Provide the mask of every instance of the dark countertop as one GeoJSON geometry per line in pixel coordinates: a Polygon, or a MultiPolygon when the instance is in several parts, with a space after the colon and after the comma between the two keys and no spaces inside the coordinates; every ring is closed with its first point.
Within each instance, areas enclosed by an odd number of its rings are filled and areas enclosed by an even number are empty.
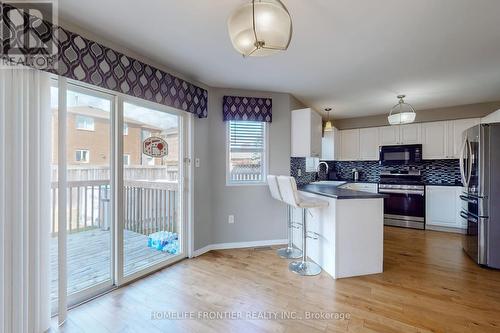
{"type": "Polygon", "coordinates": [[[307,184],[299,187],[298,189],[301,191],[307,192],[337,199],[364,199],[383,198],[387,197],[387,195],[375,193],[365,192],[346,189],[343,189],[336,186],[330,185],[307,184]]]}

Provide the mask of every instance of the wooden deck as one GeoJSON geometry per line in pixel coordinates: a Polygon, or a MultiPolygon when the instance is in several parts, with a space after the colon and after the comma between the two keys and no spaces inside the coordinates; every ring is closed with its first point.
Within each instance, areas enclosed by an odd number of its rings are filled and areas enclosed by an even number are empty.
{"type": "MultiPolygon", "coordinates": [[[[100,229],[94,229],[76,233],[68,234],[68,245],[67,249],[68,267],[68,294],[83,290],[96,284],[110,280],[111,276],[110,246],[111,242],[110,231],[104,231],[100,229]]],[[[155,250],[147,247],[147,236],[127,230],[124,231],[124,272],[125,276],[138,271],[154,263],[172,256],[170,254],[155,250]]],[[[57,268],[57,238],[51,238],[50,258],[51,270],[51,300],[57,300],[58,279],[57,268]]]]}

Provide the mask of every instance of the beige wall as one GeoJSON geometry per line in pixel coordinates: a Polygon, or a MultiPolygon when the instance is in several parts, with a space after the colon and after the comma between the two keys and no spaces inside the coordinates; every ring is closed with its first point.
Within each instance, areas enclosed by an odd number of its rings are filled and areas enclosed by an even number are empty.
{"type": "MultiPolygon", "coordinates": [[[[500,109],[500,100],[499,102],[481,103],[477,104],[465,105],[444,108],[423,110],[417,110],[416,122],[424,122],[459,119],[470,118],[481,118],[499,109],[500,109]]],[[[338,119],[334,120],[334,125],[339,129],[343,129],[360,128],[382,126],[388,125],[387,114],[380,115],[342,119],[338,119]]]]}

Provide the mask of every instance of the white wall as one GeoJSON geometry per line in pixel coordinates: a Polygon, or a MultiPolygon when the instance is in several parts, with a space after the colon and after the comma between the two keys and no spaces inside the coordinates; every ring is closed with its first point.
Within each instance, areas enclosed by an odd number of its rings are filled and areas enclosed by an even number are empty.
{"type": "Polygon", "coordinates": [[[194,158],[200,158],[201,168],[194,168],[194,245],[195,251],[209,244],[286,239],[285,207],[271,198],[267,186],[226,186],[226,127],[222,115],[222,100],[224,95],[231,95],[273,98],[273,121],[269,126],[269,173],[274,174],[290,175],[290,109],[298,104],[289,94],[260,92],[217,88],[209,88],[209,114],[208,119],[195,119],[194,144],[194,158]],[[230,214],[235,216],[235,224],[228,224],[227,219],[230,214]]]}

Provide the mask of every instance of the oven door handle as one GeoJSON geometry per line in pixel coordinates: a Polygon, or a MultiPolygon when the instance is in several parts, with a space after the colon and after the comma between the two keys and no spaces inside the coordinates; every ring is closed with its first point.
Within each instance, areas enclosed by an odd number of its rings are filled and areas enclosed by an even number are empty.
{"type": "Polygon", "coordinates": [[[425,194],[425,192],[424,191],[414,190],[406,190],[388,189],[379,189],[379,193],[396,194],[419,195],[424,196],[425,194]]]}

